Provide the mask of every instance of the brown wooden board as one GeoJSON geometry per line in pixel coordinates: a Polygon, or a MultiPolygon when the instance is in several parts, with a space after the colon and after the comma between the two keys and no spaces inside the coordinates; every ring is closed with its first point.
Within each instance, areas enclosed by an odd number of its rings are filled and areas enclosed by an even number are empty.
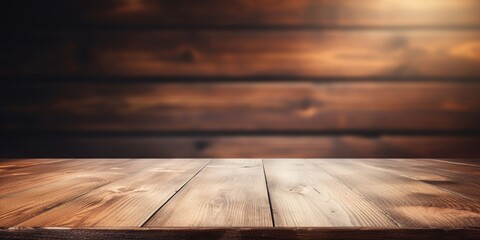
{"type": "Polygon", "coordinates": [[[197,175],[154,215],[144,226],[149,227],[260,227],[273,226],[263,168],[262,159],[214,159],[197,175]]]}
{"type": "Polygon", "coordinates": [[[479,167],[480,165],[480,159],[468,158],[438,158],[433,160],[443,162],[454,164],[468,166],[475,166],[479,167]]]}
{"type": "Polygon", "coordinates": [[[480,22],[478,15],[480,8],[479,2],[474,0],[424,0],[420,2],[413,0],[394,1],[374,0],[297,0],[293,1],[285,0],[231,0],[227,1],[219,0],[205,0],[201,1],[187,0],[147,0],[139,1],[117,0],[104,0],[100,2],[93,0],[71,0],[67,2],[59,0],[52,0],[45,2],[17,0],[3,1],[2,13],[8,21],[4,23],[12,27],[63,27],[67,26],[88,27],[102,26],[127,27],[192,27],[196,26],[203,27],[331,27],[441,27],[478,26],[480,22]]]}
{"type": "Polygon", "coordinates": [[[341,227],[352,226],[375,227],[396,227],[398,225],[373,204],[362,196],[354,192],[339,180],[330,175],[309,159],[264,159],[264,166],[272,210],[275,222],[275,226],[282,227],[293,227],[297,226],[310,227],[322,227],[334,226],[341,227]]]}
{"type": "MultiPolygon", "coordinates": [[[[480,193],[478,189],[480,185],[480,176],[473,174],[471,174],[467,171],[459,172],[461,171],[453,172],[440,170],[436,168],[434,163],[425,167],[421,166],[422,162],[429,161],[425,159],[418,160],[418,159],[411,160],[420,165],[420,166],[413,165],[405,159],[393,159],[386,160],[368,159],[366,160],[358,160],[364,163],[368,164],[377,168],[383,169],[392,173],[410,178],[430,184],[440,188],[445,189],[465,197],[468,197],[474,200],[480,200],[480,193]]],[[[473,167],[469,169],[475,170],[473,167]]]]}
{"type": "Polygon", "coordinates": [[[39,165],[45,165],[63,161],[66,159],[41,159],[41,161],[38,160],[40,159],[22,159],[15,158],[11,159],[0,159],[0,171],[1,177],[7,176],[22,175],[23,175],[22,172],[26,170],[29,171],[30,168],[39,165]]]}
{"type": "Polygon", "coordinates": [[[446,227],[453,228],[461,226],[478,227],[480,224],[480,204],[477,199],[470,199],[423,182],[385,171],[353,159],[346,160],[342,159],[335,161],[324,159],[319,160],[313,160],[319,167],[323,169],[335,178],[342,182],[355,192],[360,194],[381,209],[402,227],[446,227]]]}
{"type": "Polygon", "coordinates": [[[457,174],[464,174],[468,175],[472,177],[476,177],[480,176],[480,167],[478,159],[470,159],[470,161],[459,159],[454,159],[446,161],[439,159],[424,159],[421,161],[415,161],[415,159],[405,159],[404,161],[411,165],[419,168],[428,169],[433,168],[440,171],[445,172],[451,172],[457,174]]]}
{"type": "Polygon", "coordinates": [[[480,33],[475,31],[447,30],[373,30],[351,31],[330,30],[320,31],[305,30],[269,31],[244,30],[238,31],[143,31],[96,31],[85,33],[72,31],[58,32],[20,32],[8,34],[0,48],[3,53],[0,57],[0,75],[34,74],[109,77],[257,77],[270,76],[315,78],[348,77],[360,78],[375,77],[416,77],[433,78],[438,77],[471,78],[479,76],[480,59],[478,51],[480,33]]]}
{"type": "MultiPolygon", "coordinates": [[[[152,227],[170,227],[197,230],[201,227],[248,227],[256,231],[261,227],[275,227],[279,230],[286,230],[282,227],[312,227],[307,230],[328,230],[334,227],[338,229],[353,230],[362,225],[365,231],[380,230],[398,231],[405,227],[419,229],[426,228],[465,229],[478,228],[480,219],[479,196],[469,195],[462,191],[478,189],[478,183],[467,170],[463,175],[443,170],[445,164],[466,167],[457,164],[424,159],[214,159],[207,164],[209,159],[73,159],[58,162],[84,162],[99,169],[83,172],[70,173],[72,165],[43,164],[52,168],[47,171],[58,174],[58,181],[6,194],[0,196],[0,223],[11,231],[23,230],[16,227],[60,227],[66,230],[70,227],[102,226],[104,230],[134,230],[142,226],[146,232],[152,227]],[[424,180],[439,177],[448,177],[457,184],[457,188],[447,188],[441,184],[424,180]],[[430,166],[432,171],[423,171],[422,166],[430,166]],[[320,226],[328,228],[314,228],[320,226]]],[[[13,161],[3,161],[7,165],[12,166],[13,161]]],[[[19,160],[19,165],[23,166],[25,160],[19,160]]],[[[30,174],[30,179],[35,180],[35,174],[30,174]]],[[[76,166],[86,170],[86,166],[76,166]]]]}
{"type": "Polygon", "coordinates": [[[197,173],[210,161],[206,159],[163,159],[153,162],[148,162],[148,167],[117,181],[93,190],[88,193],[57,207],[40,214],[24,222],[17,225],[19,226],[45,226],[96,227],[107,226],[140,227],[144,223],[166,202],[197,173]]]}
{"type": "MultiPolygon", "coordinates": [[[[67,159],[57,162],[49,163],[49,160],[43,159],[31,160],[40,163],[46,163],[44,164],[39,164],[26,168],[17,169],[4,173],[0,177],[0,197],[15,192],[30,189],[71,178],[83,174],[87,174],[92,171],[97,171],[102,169],[107,170],[114,164],[118,165],[125,164],[125,159],[100,159],[85,159],[81,161],[75,161],[71,159],[67,159]],[[56,172],[61,169],[61,173],[56,172]]],[[[117,168],[125,166],[118,166],[117,168]]]]}
{"type": "MultiPolygon", "coordinates": [[[[59,177],[58,181],[52,182],[41,186],[7,194],[0,196],[0,226],[12,226],[39,214],[51,208],[62,204],[102,186],[120,179],[132,173],[148,166],[147,160],[125,161],[117,160],[116,164],[110,163],[108,167],[100,167],[96,170],[91,170],[87,172],[73,175],[62,179],[62,175],[57,168],[50,171],[56,171],[59,177]]],[[[97,161],[100,165],[103,161],[97,161]]],[[[93,165],[96,163],[90,163],[93,165]]]]}
{"type": "Polygon", "coordinates": [[[113,132],[148,131],[275,131],[280,132],[303,131],[360,131],[367,132],[398,131],[480,131],[480,100],[477,96],[480,91],[480,83],[428,82],[366,82],[358,83],[341,83],[237,83],[157,84],[153,83],[123,84],[92,83],[86,84],[7,85],[0,90],[4,96],[0,111],[1,130],[71,131],[109,131],[113,132]],[[21,94],[29,96],[19,98],[21,94]]]}

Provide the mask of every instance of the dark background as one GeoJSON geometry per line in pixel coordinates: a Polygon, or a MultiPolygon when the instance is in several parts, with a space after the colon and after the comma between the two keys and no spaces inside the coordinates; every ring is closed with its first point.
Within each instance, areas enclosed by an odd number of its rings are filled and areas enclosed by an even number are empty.
{"type": "Polygon", "coordinates": [[[11,0],[1,2],[2,29],[0,49],[0,157],[443,157],[454,158],[480,157],[480,1],[472,0],[363,0],[210,0],[204,1],[100,0],[34,1],[11,0]]]}

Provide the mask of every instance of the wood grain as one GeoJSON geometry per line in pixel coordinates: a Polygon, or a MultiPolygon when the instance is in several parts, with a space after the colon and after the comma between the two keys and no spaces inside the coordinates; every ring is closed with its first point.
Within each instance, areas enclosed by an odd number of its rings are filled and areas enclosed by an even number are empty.
{"type": "Polygon", "coordinates": [[[413,161],[410,159],[405,159],[404,161],[413,166],[421,168],[428,169],[432,168],[436,170],[439,170],[443,172],[452,172],[458,174],[465,174],[470,175],[474,177],[480,176],[480,165],[477,165],[478,160],[472,159],[468,162],[464,160],[458,159],[456,160],[446,161],[435,159],[423,159],[423,161],[413,161]]]}
{"type": "MultiPolygon", "coordinates": [[[[29,189],[0,196],[0,226],[12,226],[39,214],[51,208],[62,204],[102,186],[115,181],[127,175],[147,166],[145,160],[136,160],[138,161],[128,160],[124,161],[118,160],[116,164],[109,164],[108,169],[91,170],[87,172],[68,177],[64,179],[60,177],[58,181],[34,188],[29,189]]],[[[55,169],[50,170],[55,172],[55,169]]],[[[93,165],[96,163],[90,163],[93,165]]]]}
{"type": "Polygon", "coordinates": [[[375,227],[397,227],[396,223],[390,219],[379,209],[364,198],[356,193],[339,181],[317,166],[311,160],[295,159],[267,159],[263,161],[267,180],[271,205],[275,222],[275,226],[282,227],[297,227],[301,226],[305,227],[352,226],[375,227]]]}
{"type": "Polygon", "coordinates": [[[175,27],[189,26],[212,27],[258,26],[269,27],[322,27],[326,26],[339,27],[345,26],[378,27],[389,27],[402,26],[413,27],[426,26],[437,27],[478,26],[480,21],[478,15],[480,4],[474,0],[424,0],[420,2],[413,0],[396,1],[382,0],[364,0],[360,2],[355,0],[298,0],[294,1],[282,0],[231,0],[227,2],[220,0],[206,0],[202,1],[180,0],[175,1],[161,0],[144,0],[140,1],[116,0],[104,0],[100,2],[93,0],[71,0],[67,2],[56,0],[40,3],[33,1],[10,0],[2,4],[4,9],[2,13],[8,21],[4,23],[16,27],[45,27],[80,26],[91,27],[96,26],[139,27],[143,26],[158,27],[166,26],[175,27]],[[62,9],[54,14],[49,14],[51,9],[62,9]],[[27,1],[29,7],[24,6],[27,1]]]}
{"type": "Polygon", "coordinates": [[[316,160],[315,163],[330,174],[341,181],[355,192],[360,194],[377,206],[390,216],[403,227],[451,227],[468,226],[475,227],[480,225],[480,205],[477,200],[462,197],[456,194],[446,191],[425,183],[398,175],[352,160],[329,161],[327,160],[316,160]]]}
{"type": "Polygon", "coordinates": [[[6,86],[0,91],[5,93],[0,112],[2,130],[45,131],[111,131],[115,132],[146,131],[274,131],[282,132],[316,130],[314,131],[360,131],[371,132],[394,131],[457,131],[480,130],[480,100],[477,96],[480,91],[480,84],[474,83],[402,82],[364,83],[210,83],[186,84],[74,84],[14,85],[6,86]],[[31,93],[31,100],[18,98],[19,94],[31,93]]]}
{"type": "Polygon", "coordinates": [[[43,165],[58,162],[64,161],[64,159],[41,159],[39,162],[39,159],[21,159],[16,158],[12,159],[0,159],[0,174],[2,174],[2,178],[4,176],[20,175],[18,173],[24,170],[28,170],[32,167],[39,165],[43,165]]]}
{"type": "MultiPolygon", "coordinates": [[[[21,233],[24,227],[73,227],[82,229],[86,227],[100,227],[104,230],[119,231],[143,227],[147,230],[160,227],[188,228],[192,231],[215,227],[230,228],[247,227],[258,230],[264,227],[275,227],[280,231],[293,227],[307,227],[311,230],[327,230],[331,227],[361,227],[365,230],[379,229],[388,230],[394,233],[403,230],[426,228],[475,228],[479,226],[480,218],[479,196],[474,194],[480,183],[476,174],[467,169],[478,169],[476,165],[468,165],[425,159],[216,159],[207,164],[208,159],[73,159],[43,164],[34,164],[30,167],[21,167],[30,160],[18,160],[20,168],[11,171],[32,168],[38,169],[37,174],[48,171],[58,175],[57,181],[0,195],[0,225],[8,228],[9,234],[21,233]],[[82,162],[97,168],[88,170],[88,166],[64,164],[82,162]],[[436,182],[439,178],[447,179],[452,184],[436,182]],[[73,167],[85,170],[70,173],[73,167]],[[450,171],[447,166],[460,168],[450,171]],[[41,166],[51,166],[42,171],[41,166]]],[[[16,162],[8,160],[0,163],[10,166],[16,162]]],[[[31,179],[35,180],[35,174],[30,174],[31,179]]]]}
{"type": "Polygon", "coordinates": [[[220,240],[241,239],[258,239],[259,235],[263,239],[287,240],[298,239],[351,240],[373,240],[388,239],[409,240],[413,239],[434,240],[476,240],[480,238],[480,230],[472,228],[468,229],[429,229],[425,228],[419,229],[400,229],[354,228],[351,227],[347,228],[183,228],[139,229],[74,229],[42,228],[18,228],[0,229],[0,238],[11,239],[36,239],[40,238],[56,240],[59,239],[86,240],[119,239],[163,239],[168,240],[191,239],[216,239],[220,240]]]}
{"type": "MultiPolygon", "coordinates": [[[[468,197],[474,200],[480,200],[480,192],[477,190],[480,185],[480,175],[470,174],[466,171],[462,172],[457,172],[445,171],[435,168],[435,164],[429,164],[426,166],[421,166],[422,162],[429,161],[424,159],[420,160],[414,160],[414,162],[419,164],[420,166],[412,164],[405,159],[386,160],[380,161],[373,159],[369,159],[360,161],[362,162],[378,168],[384,169],[395,174],[407,177],[433,185],[440,188],[445,189],[463,196],[468,197]]],[[[472,168],[470,169],[474,170],[476,169],[472,168]]],[[[480,170],[480,168],[476,170],[480,170]]]]}
{"type": "Polygon", "coordinates": [[[44,157],[124,157],[201,158],[236,158],[249,157],[276,158],[349,157],[365,158],[378,157],[426,157],[430,158],[441,157],[476,157],[480,159],[479,138],[475,136],[457,136],[441,135],[425,136],[393,135],[365,136],[344,134],[346,135],[284,135],[280,134],[272,135],[265,134],[251,135],[194,135],[187,135],[182,136],[170,135],[159,136],[153,135],[144,136],[140,135],[86,136],[60,136],[44,137],[38,136],[12,137],[0,140],[4,149],[0,152],[0,156],[7,157],[29,157],[33,156],[44,157]]]}
{"type": "Polygon", "coordinates": [[[272,226],[272,221],[263,168],[261,159],[214,159],[204,169],[183,188],[152,217],[144,226],[148,227],[250,227],[261,227],[272,226]]]}
{"type": "Polygon", "coordinates": [[[469,166],[480,166],[480,161],[479,159],[465,158],[438,158],[440,159],[435,159],[435,161],[440,162],[445,162],[449,163],[462,165],[469,166]]]}
{"type": "Polygon", "coordinates": [[[209,161],[205,159],[170,159],[168,160],[160,160],[153,162],[148,167],[117,181],[94,190],[69,202],[38,215],[22,223],[17,226],[58,226],[81,227],[119,226],[128,227],[140,227],[153,214],[209,161]]]}
{"type": "Polygon", "coordinates": [[[462,165],[467,166],[480,166],[480,159],[464,158],[438,158],[433,160],[440,162],[444,162],[452,164],[462,165]]]}
{"type": "Polygon", "coordinates": [[[105,170],[111,169],[112,165],[119,164],[125,161],[125,159],[101,159],[101,162],[97,159],[85,159],[78,161],[70,159],[62,160],[57,162],[49,163],[49,160],[43,159],[34,159],[39,164],[26,168],[16,169],[7,173],[3,173],[0,177],[1,184],[0,187],[0,196],[37,187],[64,180],[82,174],[88,174],[92,171],[105,170]],[[59,168],[63,171],[60,173],[56,172],[59,168]]]}
{"type": "Polygon", "coordinates": [[[457,77],[479,77],[480,58],[477,49],[479,45],[480,33],[475,31],[433,30],[416,31],[400,30],[378,31],[374,30],[352,31],[327,30],[323,31],[298,30],[294,31],[263,31],[245,30],[243,31],[97,31],[86,34],[75,32],[12,33],[5,39],[6,43],[1,46],[2,51],[0,73],[10,75],[27,74],[110,77],[257,77],[271,76],[313,78],[415,77],[439,78],[457,77]]]}

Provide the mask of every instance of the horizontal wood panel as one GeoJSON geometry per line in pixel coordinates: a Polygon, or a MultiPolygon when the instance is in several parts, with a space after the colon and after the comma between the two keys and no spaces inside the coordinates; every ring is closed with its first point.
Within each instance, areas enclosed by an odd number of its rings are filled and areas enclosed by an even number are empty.
{"type": "Polygon", "coordinates": [[[287,26],[291,27],[314,26],[432,26],[478,26],[480,19],[478,15],[480,8],[480,2],[473,0],[425,0],[421,1],[409,0],[398,1],[392,0],[297,0],[293,1],[285,0],[232,0],[228,1],[216,0],[199,1],[185,0],[170,1],[166,0],[142,0],[138,1],[124,0],[73,0],[67,1],[55,0],[46,2],[10,0],[3,3],[2,15],[6,16],[11,27],[28,26],[41,26],[45,27],[73,25],[88,26],[201,26],[209,27],[222,26],[287,26]],[[61,10],[53,14],[51,10],[61,10]]]}
{"type": "Polygon", "coordinates": [[[224,158],[267,158],[352,157],[357,158],[388,157],[392,158],[413,157],[480,158],[479,137],[431,136],[385,136],[374,138],[355,136],[272,136],[231,136],[177,137],[173,136],[159,137],[123,137],[119,136],[111,137],[38,137],[32,136],[21,138],[10,137],[2,139],[1,144],[0,157],[141,157],[147,157],[208,158],[213,157],[224,158]]]}
{"type": "Polygon", "coordinates": [[[74,84],[4,85],[1,90],[0,121],[2,130],[67,131],[104,131],[120,132],[143,131],[272,131],[282,132],[303,131],[355,131],[368,132],[399,131],[480,131],[480,99],[477,95],[480,91],[480,83],[464,83],[428,82],[424,83],[406,82],[394,82],[372,83],[359,83],[245,83],[159,84],[150,83],[136,84],[74,84]]]}
{"type": "Polygon", "coordinates": [[[1,228],[0,233],[7,239],[36,239],[40,236],[47,239],[64,239],[81,240],[104,239],[166,239],[170,240],[187,239],[254,239],[261,235],[263,239],[283,239],[287,240],[298,239],[310,239],[341,240],[345,239],[358,240],[385,239],[392,238],[400,240],[420,239],[429,240],[477,240],[480,236],[480,230],[474,228],[464,229],[412,228],[381,229],[375,228],[354,228],[350,227],[346,228],[184,228],[140,229],[120,229],[82,228],[78,229],[60,228],[15,228],[1,228]]]}
{"type": "Polygon", "coordinates": [[[84,33],[75,32],[27,34],[10,34],[4,39],[5,43],[1,46],[3,53],[0,57],[0,74],[34,74],[87,76],[162,77],[260,77],[270,76],[293,77],[409,77],[479,77],[480,57],[480,33],[475,31],[412,31],[400,30],[378,31],[374,30],[356,31],[343,31],[329,30],[323,31],[290,31],[99,31],[84,33]]]}

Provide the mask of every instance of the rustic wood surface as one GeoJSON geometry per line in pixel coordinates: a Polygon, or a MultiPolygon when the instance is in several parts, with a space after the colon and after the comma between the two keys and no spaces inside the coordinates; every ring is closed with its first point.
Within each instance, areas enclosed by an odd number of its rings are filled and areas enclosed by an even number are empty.
{"type": "Polygon", "coordinates": [[[157,212],[152,217],[145,225],[147,227],[217,227],[221,226],[254,227],[264,227],[273,226],[263,168],[262,159],[215,159],[210,162],[198,175],[157,212]]]}
{"type": "Polygon", "coordinates": [[[474,227],[480,225],[480,210],[477,199],[466,198],[455,192],[448,191],[415,179],[399,175],[373,167],[362,162],[353,160],[335,161],[330,161],[322,160],[314,162],[320,167],[334,176],[354,191],[360,194],[376,205],[392,218],[402,227],[432,227],[447,226],[451,227],[462,226],[467,226],[474,227]],[[458,198],[463,202],[461,207],[456,204],[458,198]]]}
{"type": "MultiPolygon", "coordinates": [[[[478,228],[480,224],[480,197],[475,190],[480,186],[479,176],[480,164],[471,160],[467,162],[443,159],[183,159],[26,159],[0,161],[0,169],[6,169],[1,180],[12,188],[18,182],[18,189],[0,193],[0,227],[19,227],[24,230],[14,230],[11,234],[29,231],[24,227],[87,227],[130,228],[187,227],[192,228],[217,227],[357,227],[394,229],[409,228],[432,228],[441,229],[478,228]],[[24,184],[30,177],[32,185],[24,184]]],[[[54,234],[54,230],[40,230],[49,233],[54,234]]]]}
{"type": "Polygon", "coordinates": [[[442,188],[447,189],[473,199],[477,199],[480,197],[480,193],[478,190],[478,186],[480,183],[480,168],[476,168],[459,166],[451,166],[451,164],[444,164],[448,166],[440,166],[443,164],[437,162],[429,163],[430,160],[425,160],[419,163],[418,161],[409,162],[405,160],[401,160],[401,164],[397,163],[398,160],[383,161],[375,160],[370,160],[366,163],[374,162],[373,166],[388,170],[404,176],[418,180],[442,188]]]}
{"type": "MultiPolygon", "coordinates": [[[[125,176],[140,169],[149,167],[148,160],[120,160],[117,162],[111,162],[105,166],[96,166],[95,162],[90,162],[96,169],[78,173],[73,175],[62,176],[63,172],[61,168],[55,171],[56,167],[49,170],[55,172],[55,181],[37,186],[1,195],[0,200],[0,226],[13,225],[19,223],[48,210],[85,194],[97,188],[120,179],[125,176]]],[[[101,165],[103,161],[97,160],[98,164],[101,165]]]]}
{"type": "Polygon", "coordinates": [[[149,163],[148,167],[117,181],[94,190],[86,194],[53,209],[44,215],[32,218],[25,222],[18,225],[20,226],[50,226],[54,225],[71,226],[115,226],[138,227],[148,220],[155,211],[166,202],[209,161],[205,160],[195,160],[171,159],[159,161],[149,163]]]}
{"type": "Polygon", "coordinates": [[[381,210],[360,195],[352,191],[340,181],[316,165],[313,160],[297,159],[264,160],[265,173],[275,221],[275,226],[283,227],[302,226],[366,226],[397,227],[396,223],[388,218],[381,210]]]}

